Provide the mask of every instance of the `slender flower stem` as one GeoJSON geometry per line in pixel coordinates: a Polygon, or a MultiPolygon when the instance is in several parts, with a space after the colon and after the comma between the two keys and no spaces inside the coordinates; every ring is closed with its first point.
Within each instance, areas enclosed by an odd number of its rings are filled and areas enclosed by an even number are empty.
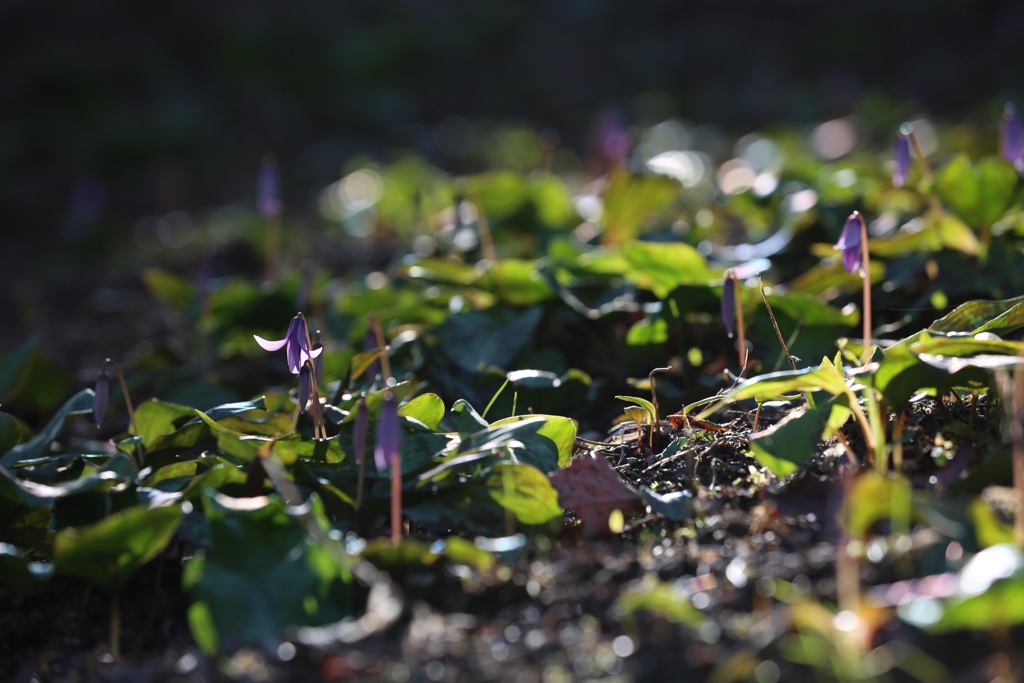
{"type": "Polygon", "coordinates": [[[933,179],[932,171],[922,148],[921,144],[912,127],[908,123],[907,128],[908,128],[907,135],[910,141],[923,178],[930,183],[933,179]]]}
{"type": "MultiPolygon", "coordinates": [[[[1009,421],[1012,446],[1013,481],[1017,504],[1014,527],[1016,543],[1020,546],[1024,546],[1024,425],[1022,421],[1024,417],[1024,371],[1019,363],[1014,367],[1013,378],[1012,397],[1008,411],[1011,417],[1009,421]]],[[[972,403],[972,411],[975,404],[972,403]]]]}
{"type": "MultiPolygon", "coordinates": [[[[108,357],[105,361],[105,364],[113,368],[118,378],[123,395],[130,423],[135,434],[141,437],[141,432],[138,427],[136,420],[132,401],[129,393],[124,375],[118,364],[108,357]]],[[[138,453],[139,459],[138,465],[141,469],[143,462],[143,451],[141,443],[139,443],[138,453]]]]}
{"type": "Polygon", "coordinates": [[[863,282],[863,308],[862,313],[863,329],[864,351],[863,361],[865,365],[870,362],[871,354],[871,337],[872,323],[870,267],[868,237],[866,223],[862,215],[858,214],[861,228],[861,266],[863,282]]]}
{"type": "Polygon", "coordinates": [[[401,543],[402,537],[402,486],[401,459],[398,457],[393,457],[391,461],[391,538],[393,545],[397,545],[401,543]]]}
{"type": "Polygon", "coordinates": [[[763,300],[770,319],[772,323],[780,344],[794,372],[798,369],[794,359],[789,350],[781,334],[778,324],[766,295],[765,289],[760,275],[758,275],[758,280],[763,300]]]}
{"type": "Polygon", "coordinates": [[[386,384],[391,377],[390,366],[388,354],[388,348],[385,342],[383,330],[378,317],[375,314],[371,314],[370,323],[377,341],[378,347],[381,351],[380,361],[381,361],[382,376],[386,384]]]}
{"type": "MultiPolygon", "coordinates": [[[[306,363],[310,363],[311,387],[311,399],[313,407],[311,413],[314,424],[314,430],[315,438],[320,439],[327,440],[328,438],[319,399],[319,389],[315,371],[313,369],[311,359],[307,359],[306,363]]],[[[313,349],[307,323],[303,314],[299,312],[298,316],[302,318],[306,343],[306,347],[312,353],[313,349]]]]}
{"type": "Polygon", "coordinates": [[[746,369],[748,357],[745,335],[745,328],[739,279],[737,278],[732,278],[732,286],[734,287],[738,342],[738,346],[740,369],[739,375],[742,376],[746,369]]]}

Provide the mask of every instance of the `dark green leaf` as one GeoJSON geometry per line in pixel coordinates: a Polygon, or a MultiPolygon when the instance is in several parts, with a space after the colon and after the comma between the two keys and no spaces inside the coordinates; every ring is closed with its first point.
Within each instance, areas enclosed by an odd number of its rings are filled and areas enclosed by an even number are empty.
{"type": "Polygon", "coordinates": [[[68,416],[92,412],[94,392],[88,388],[82,390],[65,403],[42,431],[35,438],[11,448],[0,460],[0,466],[10,467],[24,460],[38,457],[43,451],[59,434],[68,416]]]}

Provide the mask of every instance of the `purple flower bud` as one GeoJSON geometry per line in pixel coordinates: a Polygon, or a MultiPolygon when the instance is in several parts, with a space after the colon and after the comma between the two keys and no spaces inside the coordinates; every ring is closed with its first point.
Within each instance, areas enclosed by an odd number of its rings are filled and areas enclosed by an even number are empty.
{"type": "Polygon", "coordinates": [[[298,386],[297,399],[300,412],[305,412],[312,392],[312,379],[311,361],[307,360],[302,366],[298,375],[299,381],[298,386]]]}
{"type": "Polygon", "coordinates": [[[387,469],[395,459],[399,458],[400,436],[400,425],[397,410],[397,401],[389,391],[384,398],[377,430],[377,439],[375,451],[375,463],[378,470],[382,471],[387,469]]]}
{"type": "Polygon", "coordinates": [[[284,339],[278,340],[267,340],[257,335],[253,335],[258,344],[266,351],[276,351],[285,346],[288,366],[291,373],[298,375],[301,367],[306,359],[314,359],[322,353],[322,348],[311,350],[308,345],[308,334],[304,317],[299,313],[292,320],[284,339]]]}
{"type": "Polygon", "coordinates": [[[368,418],[369,410],[365,398],[361,398],[357,405],[354,430],[354,447],[357,465],[363,462],[365,457],[368,428],[368,418]]]}
{"type": "Polygon", "coordinates": [[[900,128],[895,146],[894,155],[895,166],[892,181],[893,187],[900,188],[906,183],[911,161],[911,144],[910,140],[911,128],[909,124],[903,124],[900,128]]]}
{"type": "Polygon", "coordinates": [[[721,300],[721,310],[723,322],[728,334],[729,338],[732,338],[734,333],[736,316],[736,276],[733,269],[729,269],[726,273],[723,285],[723,290],[721,300]]]}
{"type": "Polygon", "coordinates": [[[1024,170],[1024,136],[1022,136],[1022,124],[1013,104],[1008,102],[1004,107],[1001,125],[1001,153],[1004,158],[1015,166],[1019,171],[1024,170]]]}
{"type": "Polygon", "coordinates": [[[258,181],[257,196],[258,208],[261,214],[266,218],[279,216],[281,212],[281,203],[279,197],[279,183],[276,165],[272,157],[268,156],[264,158],[258,181]]]}
{"type": "Polygon", "coordinates": [[[854,274],[861,268],[861,235],[863,224],[863,217],[855,210],[848,218],[835,248],[841,251],[843,264],[847,271],[854,274]]]}
{"type": "Polygon", "coordinates": [[[108,369],[109,358],[103,364],[97,376],[94,392],[94,401],[93,410],[97,428],[101,428],[108,402],[110,384],[111,380],[108,369]]]}

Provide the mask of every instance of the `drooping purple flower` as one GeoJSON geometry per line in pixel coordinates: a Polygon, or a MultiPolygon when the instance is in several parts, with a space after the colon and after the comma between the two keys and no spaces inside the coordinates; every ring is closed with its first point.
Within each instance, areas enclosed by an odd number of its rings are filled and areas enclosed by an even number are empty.
{"type": "Polygon", "coordinates": [[[909,124],[903,124],[900,128],[895,144],[894,155],[895,166],[892,181],[893,187],[900,188],[906,183],[911,161],[911,143],[910,139],[911,129],[909,124]]]}
{"type": "Polygon", "coordinates": [[[861,236],[863,224],[863,217],[855,210],[848,218],[835,248],[841,251],[842,261],[847,271],[851,273],[857,273],[861,266],[861,236]]]}
{"type": "Polygon", "coordinates": [[[377,429],[377,440],[375,450],[375,463],[378,470],[383,471],[387,469],[395,459],[399,458],[400,436],[400,425],[397,410],[397,402],[392,394],[388,392],[385,397],[383,403],[377,429]]]}
{"type": "Polygon", "coordinates": [[[368,431],[368,416],[369,410],[365,398],[361,398],[357,405],[353,438],[355,454],[357,463],[362,463],[365,459],[367,435],[368,431]]]}
{"type": "Polygon", "coordinates": [[[1007,103],[1004,108],[1001,125],[1001,153],[1004,158],[1015,166],[1019,171],[1024,170],[1024,135],[1022,135],[1022,123],[1012,103],[1007,103]]]}
{"type": "Polygon", "coordinates": [[[300,412],[305,412],[309,402],[312,391],[312,372],[311,368],[312,362],[308,360],[300,367],[297,395],[297,400],[300,412]]]}
{"type": "Polygon", "coordinates": [[[264,158],[258,180],[257,195],[257,202],[259,211],[265,218],[276,217],[281,214],[281,204],[279,196],[279,181],[276,164],[270,155],[264,158]]]}
{"type": "Polygon", "coordinates": [[[723,290],[721,300],[721,311],[723,322],[728,334],[729,339],[733,337],[735,327],[736,315],[736,278],[735,271],[731,268],[727,270],[723,284],[723,290]]]}
{"type": "Polygon", "coordinates": [[[94,391],[94,401],[93,410],[97,428],[101,428],[103,419],[107,408],[111,378],[108,369],[109,359],[104,361],[97,376],[94,391]]]}
{"type": "Polygon", "coordinates": [[[298,375],[302,366],[306,359],[314,359],[321,354],[322,349],[311,350],[308,345],[308,334],[304,317],[300,312],[292,320],[284,339],[278,340],[267,340],[257,335],[253,335],[258,344],[267,351],[276,351],[285,346],[286,354],[289,369],[292,374],[298,375]]]}

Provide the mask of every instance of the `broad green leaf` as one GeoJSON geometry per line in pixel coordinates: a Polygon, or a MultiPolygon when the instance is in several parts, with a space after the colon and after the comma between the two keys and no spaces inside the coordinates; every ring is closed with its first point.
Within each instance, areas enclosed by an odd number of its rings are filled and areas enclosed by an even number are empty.
{"type": "Polygon", "coordinates": [[[0,496],[32,509],[47,507],[60,498],[99,487],[110,487],[117,484],[131,481],[135,478],[136,472],[134,463],[123,453],[114,456],[101,468],[77,479],[53,485],[44,484],[19,478],[12,471],[0,465],[0,496]]]}
{"type": "Polygon", "coordinates": [[[214,493],[204,496],[203,504],[210,529],[211,549],[195,556],[185,568],[183,584],[191,599],[187,616],[193,636],[204,651],[212,654],[226,641],[243,644],[273,643],[281,640],[290,627],[321,625],[338,621],[351,614],[351,588],[343,546],[339,543],[315,543],[298,519],[311,515],[320,526],[325,524],[319,504],[314,497],[302,508],[288,509],[278,497],[237,499],[214,493]]]}
{"type": "Polygon", "coordinates": [[[437,335],[443,354],[457,366],[470,373],[476,373],[489,366],[507,368],[530,340],[543,315],[542,308],[536,307],[518,310],[507,307],[497,307],[483,311],[471,311],[454,315],[438,328],[437,335]]]}
{"type": "Polygon", "coordinates": [[[1024,553],[1013,544],[1005,543],[986,548],[974,556],[955,576],[955,593],[947,598],[920,597],[900,604],[899,614],[902,619],[920,628],[936,633],[963,631],[997,632],[1024,622],[1024,553]]]}
{"type": "Polygon", "coordinates": [[[1024,325],[1024,295],[1014,298],[1002,300],[977,300],[964,303],[927,327],[929,331],[949,334],[955,332],[976,334],[981,331],[1011,331],[1024,325]]]}
{"type": "Polygon", "coordinates": [[[0,542],[0,585],[15,595],[25,595],[35,586],[49,579],[53,572],[53,564],[49,562],[34,561],[29,558],[28,554],[11,544],[0,542]]]}
{"type": "Polygon", "coordinates": [[[751,450],[756,460],[780,478],[793,474],[805,463],[816,455],[817,449],[832,413],[832,405],[824,404],[799,414],[793,413],[768,429],[754,435],[750,443],[751,450]]]}
{"type": "Polygon", "coordinates": [[[682,284],[705,284],[709,281],[720,278],[720,275],[710,269],[704,256],[689,244],[680,243],[631,242],[622,247],[622,254],[629,265],[626,277],[639,286],[649,290],[659,298],[664,298],[674,289],[682,284]]]}
{"type": "Polygon", "coordinates": [[[528,306],[551,298],[554,294],[554,290],[538,271],[536,262],[518,259],[501,259],[494,262],[479,276],[476,286],[491,292],[501,300],[515,306],[528,306]]]}
{"type": "Polygon", "coordinates": [[[10,449],[0,459],[0,466],[10,467],[22,461],[38,457],[59,434],[68,416],[92,412],[94,395],[93,390],[88,388],[82,390],[65,403],[42,431],[34,438],[10,449]]]}
{"type": "Polygon", "coordinates": [[[439,425],[445,414],[445,408],[443,400],[435,394],[429,393],[415,397],[398,408],[398,415],[412,418],[417,420],[433,430],[437,430],[439,425]]]}
{"type": "Polygon", "coordinates": [[[0,453],[5,453],[14,447],[31,439],[32,435],[31,431],[27,425],[16,417],[8,413],[0,412],[0,453]]]}
{"type": "Polygon", "coordinates": [[[166,305],[179,311],[183,311],[197,299],[197,285],[167,270],[158,268],[148,268],[142,271],[142,278],[144,283],[152,296],[166,305]]]}
{"type": "Polygon", "coordinates": [[[577,432],[577,425],[571,418],[554,415],[534,415],[514,416],[498,420],[491,424],[491,428],[527,422],[531,423],[539,417],[544,423],[535,431],[536,435],[550,439],[555,445],[558,455],[558,467],[564,467],[568,465],[571,459],[577,432]]]}
{"type": "Polygon", "coordinates": [[[706,616],[692,605],[689,592],[683,587],[682,582],[663,582],[653,573],[644,575],[642,580],[634,582],[627,587],[616,600],[612,607],[612,612],[617,620],[630,624],[635,623],[638,613],[646,612],[672,623],[697,628],[706,621],[706,616]]]}
{"type": "Polygon", "coordinates": [[[853,539],[863,539],[872,526],[878,522],[902,515],[908,519],[917,516],[913,508],[911,484],[904,477],[882,475],[875,472],[865,472],[858,477],[850,490],[846,500],[846,529],[853,539]]]}
{"type": "Polygon", "coordinates": [[[724,401],[735,401],[752,398],[761,402],[800,392],[812,392],[821,390],[833,395],[838,395],[847,392],[846,381],[826,358],[820,367],[793,371],[784,371],[766,374],[746,380],[725,396],[724,401]]]}
{"type": "Polygon", "coordinates": [[[136,423],[144,446],[150,446],[157,437],[170,434],[176,430],[176,423],[186,422],[195,416],[195,410],[191,407],[152,399],[141,404],[135,410],[136,423]]]}
{"type": "Polygon", "coordinates": [[[57,535],[54,544],[54,559],[56,572],[81,577],[111,591],[119,591],[134,571],[157,556],[170,541],[182,518],[182,509],[176,505],[152,508],[138,506],[116,513],[96,524],[80,528],[66,528],[57,535]]]}
{"type": "Polygon", "coordinates": [[[34,334],[13,352],[3,359],[0,363],[0,399],[8,399],[15,391],[22,378],[28,371],[28,362],[40,344],[40,334],[34,334]]]}
{"type": "Polygon", "coordinates": [[[1004,160],[996,158],[983,159],[973,166],[967,155],[959,154],[949,160],[936,174],[936,189],[944,204],[975,228],[990,226],[1002,216],[1009,207],[1019,177],[1013,166],[1004,160]]]}
{"type": "Polygon", "coordinates": [[[923,345],[897,345],[887,349],[872,379],[873,386],[882,392],[885,402],[892,407],[901,408],[915,394],[926,391],[938,396],[957,387],[969,387],[989,384],[990,376],[987,371],[965,364],[955,368],[950,364],[940,368],[942,364],[936,357],[931,364],[923,361],[915,352],[917,348],[927,349],[933,356],[944,355],[957,356],[956,350],[961,353],[970,348],[970,340],[934,339],[923,345]]]}
{"type": "Polygon", "coordinates": [[[1003,543],[1011,544],[1015,542],[1013,526],[1001,521],[991,507],[980,497],[975,497],[969,505],[968,511],[974,526],[975,535],[981,548],[985,548],[1003,543]]]}
{"type": "Polygon", "coordinates": [[[487,478],[486,483],[492,498],[505,508],[513,513],[520,523],[528,525],[540,525],[562,516],[562,510],[558,503],[558,494],[547,476],[531,465],[503,462],[496,465],[487,478]]]}
{"type": "Polygon", "coordinates": [[[626,243],[636,237],[662,215],[679,197],[681,188],[677,181],[659,175],[634,175],[619,169],[610,175],[608,184],[602,196],[603,209],[600,221],[604,227],[602,238],[603,244],[626,243]]]}

